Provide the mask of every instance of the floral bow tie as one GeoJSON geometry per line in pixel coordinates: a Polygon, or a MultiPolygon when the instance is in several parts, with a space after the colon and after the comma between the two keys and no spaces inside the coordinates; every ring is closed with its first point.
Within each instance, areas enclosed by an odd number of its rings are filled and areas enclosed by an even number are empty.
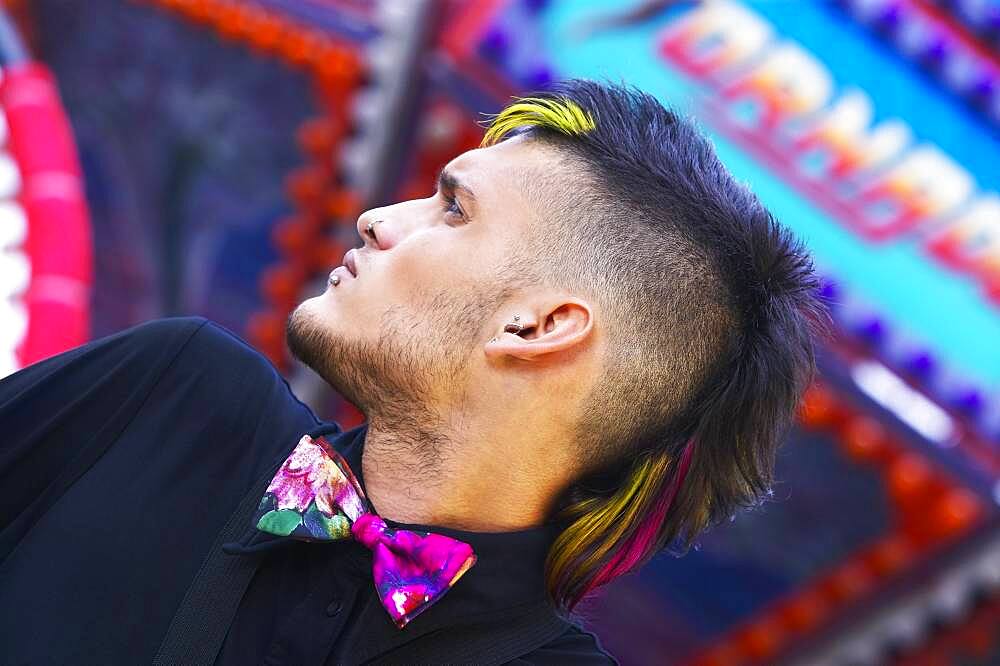
{"type": "Polygon", "coordinates": [[[437,601],[477,561],[472,548],[466,543],[439,534],[391,529],[373,510],[346,461],[323,436],[315,438],[304,435],[276,473],[265,493],[254,519],[257,530],[307,541],[330,541],[353,538],[373,551],[373,575],[376,588],[382,603],[398,627],[402,628],[414,617],[437,601]]]}

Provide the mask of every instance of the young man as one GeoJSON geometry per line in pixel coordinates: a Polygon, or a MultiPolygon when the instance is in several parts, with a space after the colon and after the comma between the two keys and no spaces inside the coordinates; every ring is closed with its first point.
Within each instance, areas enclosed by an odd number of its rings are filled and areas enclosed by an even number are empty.
{"type": "Polygon", "coordinates": [[[459,155],[444,168],[433,196],[366,211],[356,223],[365,245],[349,252],[322,293],[299,304],[286,323],[290,351],[366,414],[366,423],[348,432],[315,417],[268,362],[232,333],[201,317],[161,318],[44,360],[0,381],[0,643],[12,663],[166,663],[177,638],[203,650],[203,664],[457,663],[609,663],[593,636],[563,618],[588,592],[639,566],[675,541],[686,549],[706,527],[767,496],[778,446],[814,370],[813,339],[826,321],[808,254],[746,188],[733,180],[697,129],[639,90],[578,80],[510,105],[493,120],[481,148],[459,155]],[[201,577],[215,562],[254,573],[234,590],[201,577]],[[178,612],[199,594],[220,600],[210,611],[178,612]]]}

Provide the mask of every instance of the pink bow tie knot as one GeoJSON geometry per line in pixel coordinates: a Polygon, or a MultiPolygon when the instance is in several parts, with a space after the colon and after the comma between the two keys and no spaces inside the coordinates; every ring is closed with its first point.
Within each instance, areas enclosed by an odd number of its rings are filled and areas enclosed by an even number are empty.
{"type": "Polygon", "coordinates": [[[374,550],[376,545],[383,537],[388,528],[385,522],[374,513],[367,513],[360,516],[351,526],[351,531],[355,539],[360,543],[370,549],[374,550]]]}

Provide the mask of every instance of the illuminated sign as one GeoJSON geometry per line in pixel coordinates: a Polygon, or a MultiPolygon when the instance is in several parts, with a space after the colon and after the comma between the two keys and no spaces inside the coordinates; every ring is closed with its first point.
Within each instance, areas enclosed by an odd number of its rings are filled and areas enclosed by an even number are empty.
{"type": "Polygon", "coordinates": [[[835,218],[872,241],[888,242],[916,232],[924,239],[924,249],[953,270],[968,274],[980,282],[992,300],[1000,304],[1000,197],[994,192],[980,190],[969,172],[933,143],[913,143],[913,133],[902,119],[890,119],[873,126],[873,107],[870,97],[858,88],[836,93],[830,72],[820,60],[793,41],[776,37],[772,26],[750,8],[725,1],[702,4],[670,23],[660,36],[658,53],[676,67],[719,93],[709,105],[728,128],[762,145],[780,171],[801,190],[832,212],[835,218]]]}

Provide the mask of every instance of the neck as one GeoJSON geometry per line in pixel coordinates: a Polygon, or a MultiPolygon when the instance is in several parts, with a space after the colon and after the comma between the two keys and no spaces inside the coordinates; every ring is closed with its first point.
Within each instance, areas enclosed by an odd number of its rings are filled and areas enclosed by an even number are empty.
{"type": "Polygon", "coordinates": [[[411,428],[396,427],[402,420],[393,418],[394,427],[389,427],[377,418],[371,418],[366,433],[362,461],[365,490],[377,513],[383,517],[402,523],[432,525],[471,531],[498,532],[524,529],[542,524],[546,519],[561,485],[551,473],[552,467],[509,438],[501,441],[480,430],[459,435],[454,429],[416,425],[417,419],[407,419],[411,428]]]}

